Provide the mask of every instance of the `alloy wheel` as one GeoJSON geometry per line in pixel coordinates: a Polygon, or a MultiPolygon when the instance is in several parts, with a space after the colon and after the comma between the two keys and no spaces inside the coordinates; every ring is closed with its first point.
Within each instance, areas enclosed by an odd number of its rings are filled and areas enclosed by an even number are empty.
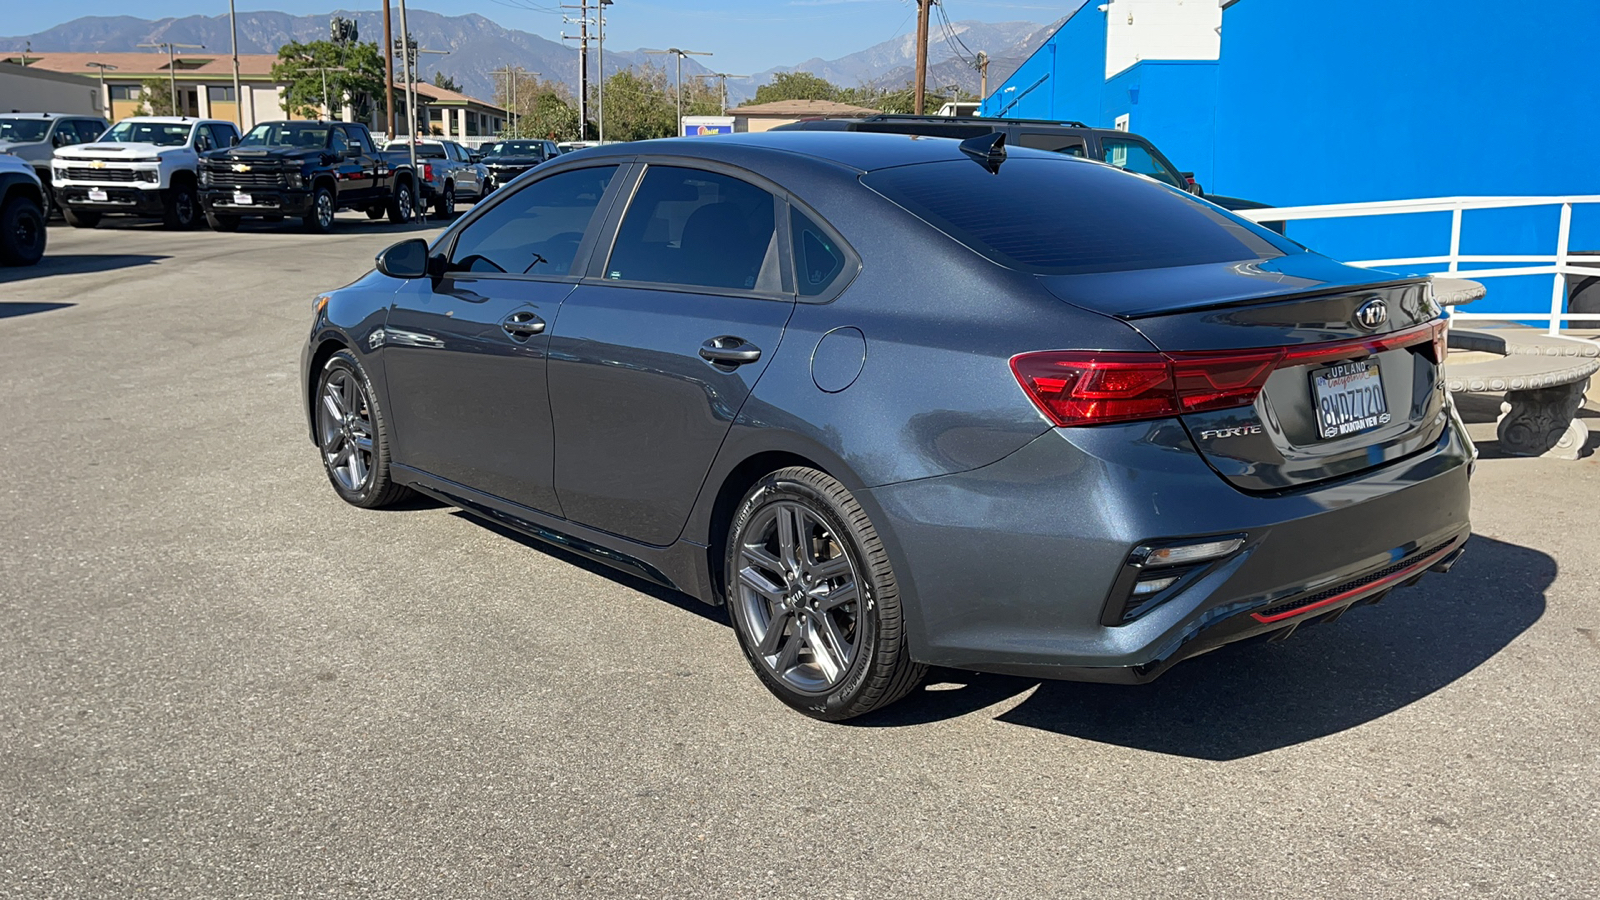
{"type": "Polygon", "coordinates": [[[174,217],[179,226],[186,229],[193,226],[197,217],[197,213],[194,192],[182,188],[176,196],[174,207],[174,217]]]}
{"type": "Polygon", "coordinates": [[[331,228],[334,217],[332,196],[325,191],[317,193],[315,212],[319,228],[325,231],[331,228]]]}
{"type": "Polygon", "coordinates": [[[341,369],[332,371],[324,381],[318,411],[319,441],[329,473],[348,491],[358,493],[365,487],[373,471],[375,450],[370,405],[364,389],[353,372],[341,369]]]}
{"type": "Polygon", "coordinates": [[[415,210],[409,186],[403,185],[397,189],[396,201],[401,213],[401,222],[409,222],[412,218],[415,210]]]}
{"type": "Polygon", "coordinates": [[[756,512],[744,531],[738,551],[737,598],[744,616],[735,618],[750,630],[750,644],[767,670],[794,690],[809,694],[825,694],[849,672],[857,656],[860,592],[857,566],[844,544],[814,510],[794,501],[777,501],[756,512]]]}

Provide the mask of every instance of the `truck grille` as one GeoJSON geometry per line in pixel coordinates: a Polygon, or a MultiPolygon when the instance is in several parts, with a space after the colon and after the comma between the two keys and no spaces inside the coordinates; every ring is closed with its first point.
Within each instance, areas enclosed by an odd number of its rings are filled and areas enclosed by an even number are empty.
{"type": "Polygon", "coordinates": [[[73,181],[120,183],[135,182],[135,171],[131,169],[76,167],[69,167],[65,169],[66,179],[73,181]]]}
{"type": "Polygon", "coordinates": [[[285,187],[284,175],[283,171],[253,167],[250,172],[235,172],[228,166],[208,165],[207,169],[211,177],[212,185],[220,188],[243,187],[285,187]]]}

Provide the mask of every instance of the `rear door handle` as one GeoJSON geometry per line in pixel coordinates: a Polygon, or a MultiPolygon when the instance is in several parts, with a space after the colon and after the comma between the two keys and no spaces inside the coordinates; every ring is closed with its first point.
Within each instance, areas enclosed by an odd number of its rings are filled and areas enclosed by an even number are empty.
{"type": "Polygon", "coordinates": [[[755,362],[760,358],[761,350],[738,336],[724,335],[707,340],[699,349],[699,356],[710,362],[734,366],[755,362]]]}
{"type": "Polygon", "coordinates": [[[525,340],[530,337],[543,333],[546,328],[546,322],[533,312],[521,311],[508,316],[502,323],[503,330],[514,339],[525,340]]]}

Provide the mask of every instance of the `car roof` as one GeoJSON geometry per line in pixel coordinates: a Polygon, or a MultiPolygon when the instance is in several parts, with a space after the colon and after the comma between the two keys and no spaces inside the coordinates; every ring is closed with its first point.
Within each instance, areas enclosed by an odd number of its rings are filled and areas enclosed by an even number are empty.
{"type": "Polygon", "coordinates": [[[103,117],[92,114],[76,114],[49,112],[12,112],[8,113],[0,113],[0,118],[32,118],[47,119],[70,118],[80,118],[104,121],[103,117]]]}
{"type": "Polygon", "coordinates": [[[739,165],[767,156],[786,154],[810,157],[862,172],[910,164],[968,159],[955,139],[915,135],[841,131],[805,131],[801,130],[672,138],[611,144],[583,150],[585,159],[653,154],[702,158],[739,165]]]}
{"type": "Polygon", "coordinates": [[[193,117],[171,116],[131,116],[118,120],[118,124],[128,121],[168,124],[191,124],[195,123],[212,124],[234,124],[228,120],[205,119],[193,117]]]}

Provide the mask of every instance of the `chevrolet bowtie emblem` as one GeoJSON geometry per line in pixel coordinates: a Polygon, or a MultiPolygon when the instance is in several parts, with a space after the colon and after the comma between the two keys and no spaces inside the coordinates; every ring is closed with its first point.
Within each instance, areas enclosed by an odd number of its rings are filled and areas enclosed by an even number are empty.
{"type": "Polygon", "coordinates": [[[231,166],[232,171],[240,173],[251,171],[251,166],[247,164],[236,163],[231,166]]]}
{"type": "Polygon", "coordinates": [[[105,168],[106,163],[104,161],[96,160],[90,162],[90,168],[97,169],[101,169],[105,168]]]}

